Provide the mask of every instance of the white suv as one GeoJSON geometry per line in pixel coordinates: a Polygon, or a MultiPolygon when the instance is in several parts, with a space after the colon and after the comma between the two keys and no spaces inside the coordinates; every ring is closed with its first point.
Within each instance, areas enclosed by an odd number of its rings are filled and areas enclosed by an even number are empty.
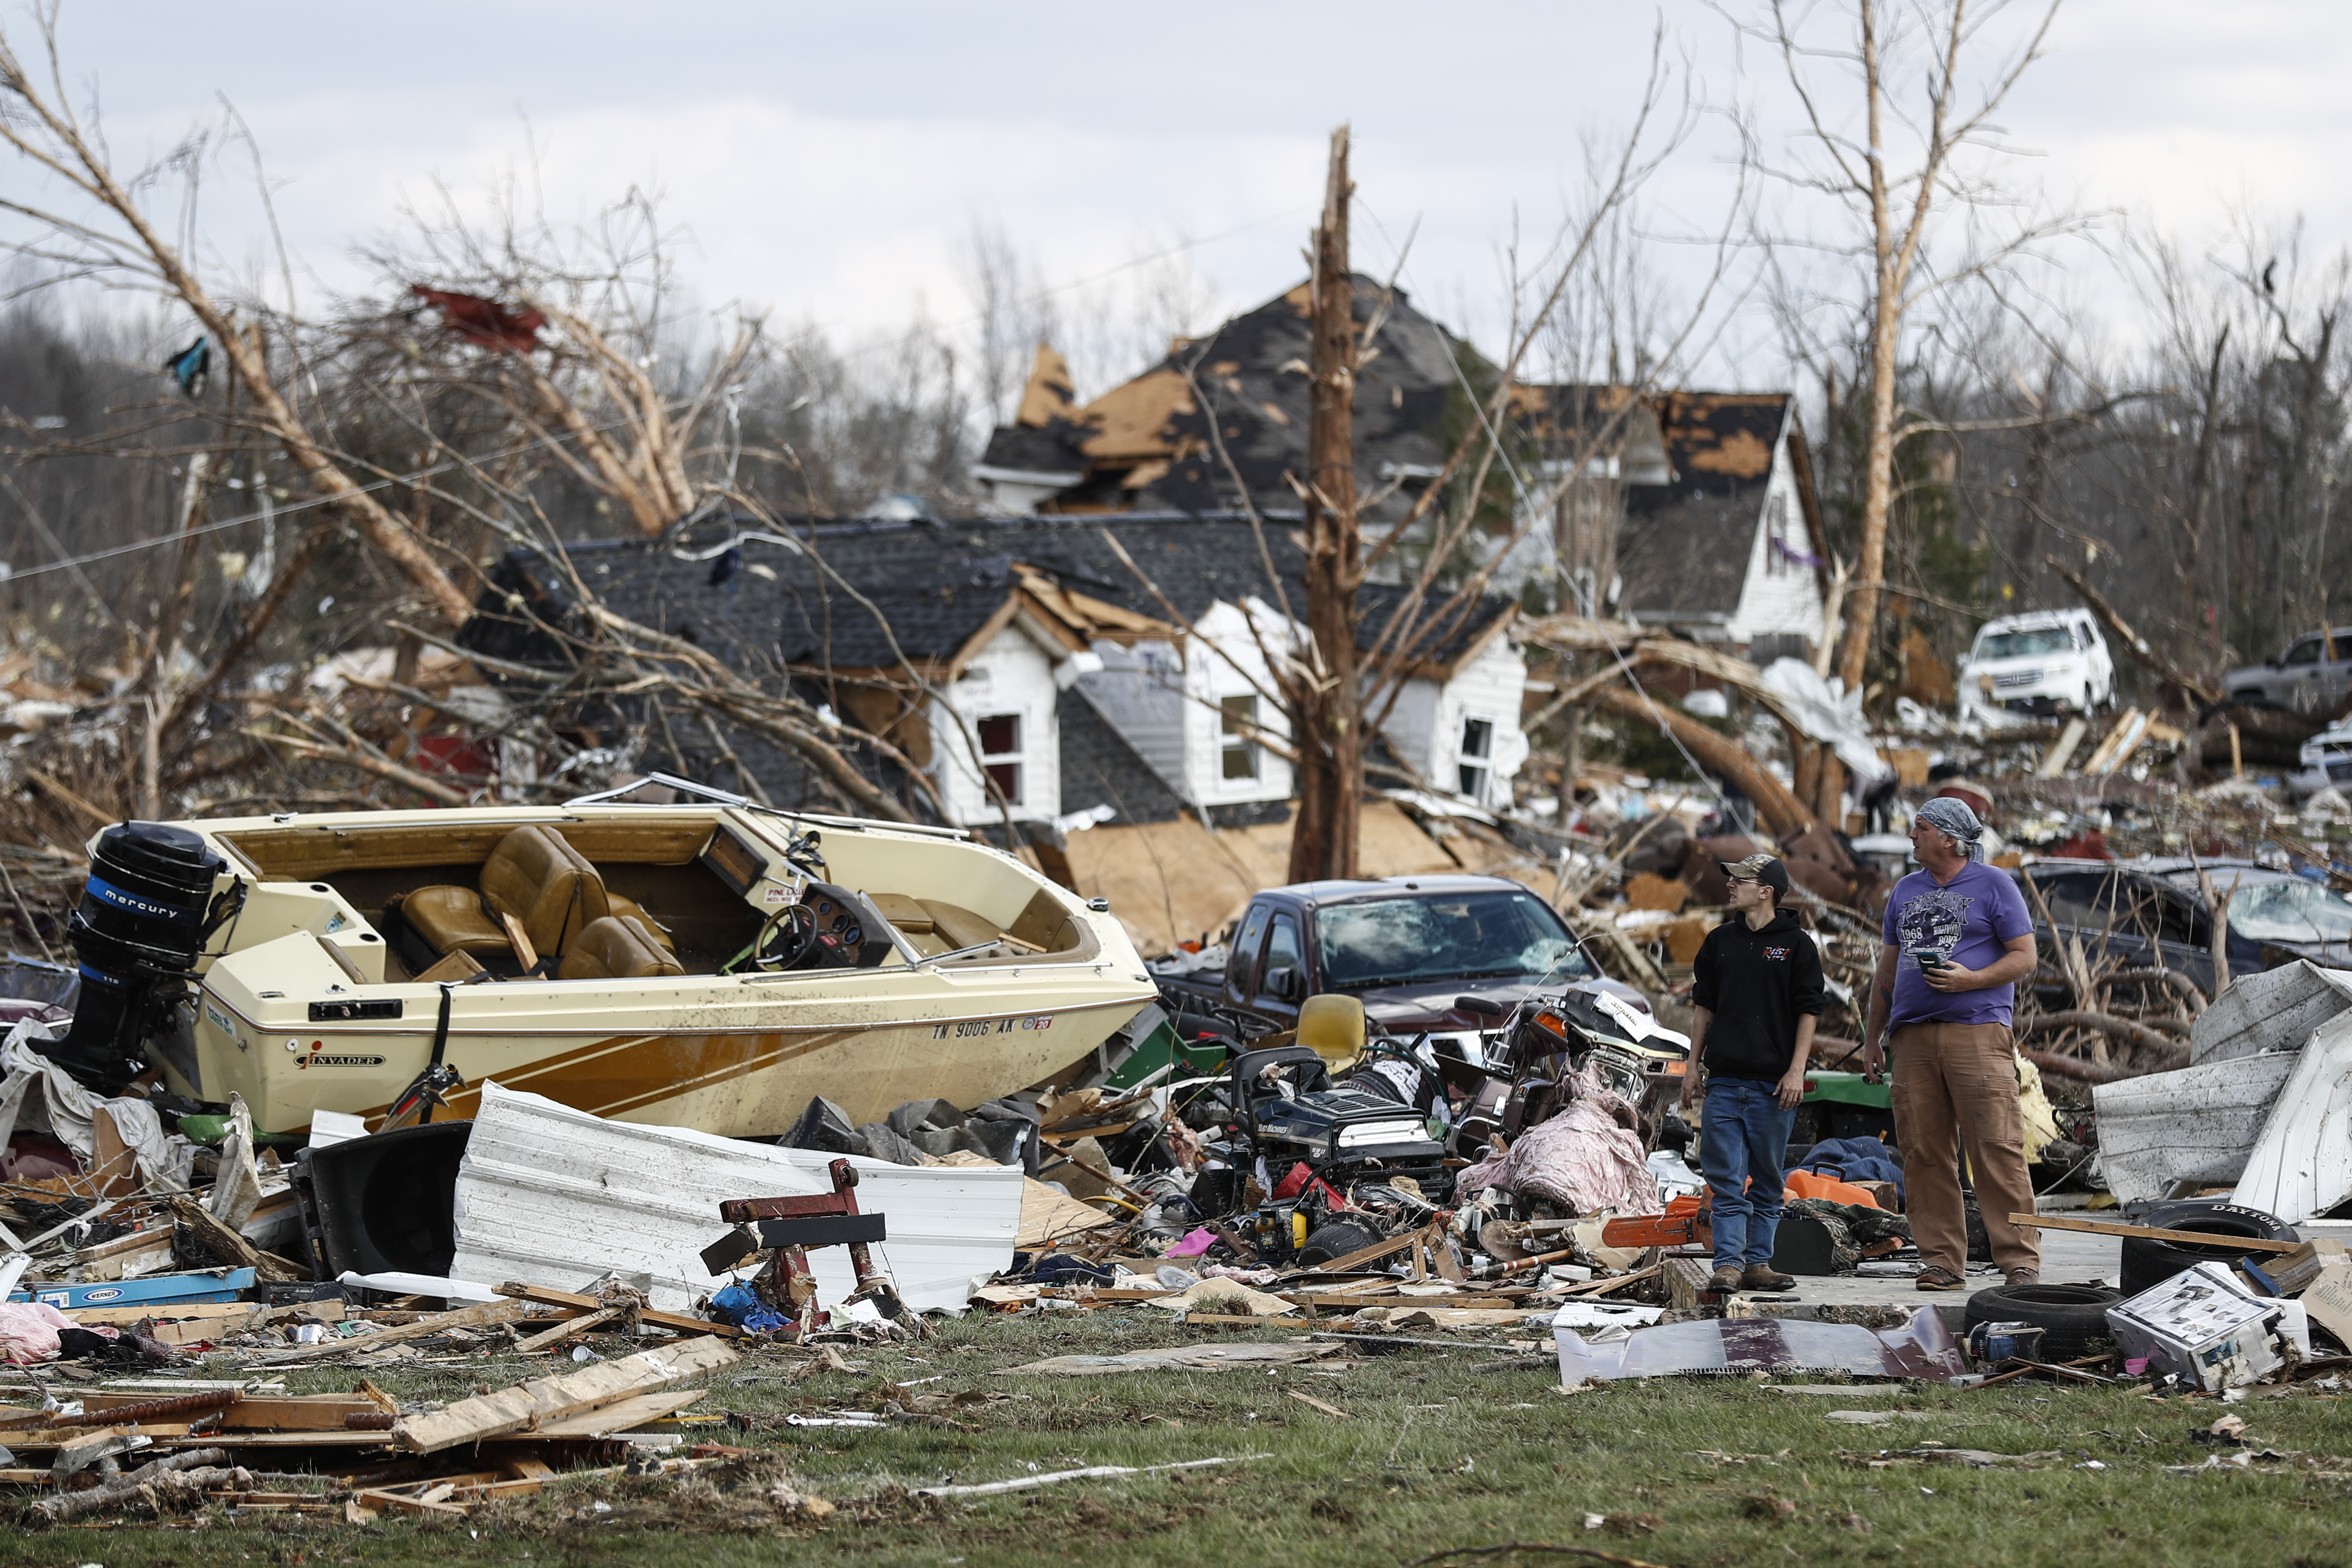
{"type": "Polygon", "coordinates": [[[2114,662],[2095,621],[2087,609],[2032,613],[1998,618],[1984,625],[1958,668],[1958,683],[1962,710],[2042,715],[2091,711],[2111,703],[2114,694],[2114,662]]]}

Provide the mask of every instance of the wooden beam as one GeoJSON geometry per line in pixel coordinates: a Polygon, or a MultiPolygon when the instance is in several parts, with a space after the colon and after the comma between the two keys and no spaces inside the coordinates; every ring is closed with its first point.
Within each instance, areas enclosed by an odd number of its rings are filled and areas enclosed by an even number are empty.
{"type": "Polygon", "coordinates": [[[2137,1226],[2121,1223],[2020,1214],[2010,1215],[2011,1223],[2024,1227],[2067,1230],[2099,1235],[2149,1239],[2230,1250],[2282,1253],[2295,1251],[2305,1244],[2301,1241],[2284,1241],[2137,1226]]]}

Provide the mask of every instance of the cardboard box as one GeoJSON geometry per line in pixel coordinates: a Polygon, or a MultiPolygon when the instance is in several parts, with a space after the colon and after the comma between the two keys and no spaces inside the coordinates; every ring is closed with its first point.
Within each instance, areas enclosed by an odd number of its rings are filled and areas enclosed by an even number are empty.
{"type": "Polygon", "coordinates": [[[2297,1296],[2316,1280],[2324,1269],[2332,1267],[2342,1267],[2352,1260],[2346,1258],[2342,1242],[2330,1237],[2305,1241],[2295,1251],[2255,1260],[2283,1296],[2297,1296]]]}
{"type": "Polygon", "coordinates": [[[2313,1323],[2331,1335],[2341,1344],[2352,1349],[2352,1267],[2341,1258],[2322,1269],[2298,1298],[2313,1323]]]}
{"type": "Polygon", "coordinates": [[[2106,1311],[2108,1325],[2127,1358],[2147,1357],[2151,1376],[2177,1373],[2184,1384],[2210,1392],[2252,1384],[2284,1362],[2273,1341],[2272,1327],[2282,1315],[2281,1302],[2251,1299],[2225,1264],[2207,1263],[2176,1276],[2106,1311]]]}

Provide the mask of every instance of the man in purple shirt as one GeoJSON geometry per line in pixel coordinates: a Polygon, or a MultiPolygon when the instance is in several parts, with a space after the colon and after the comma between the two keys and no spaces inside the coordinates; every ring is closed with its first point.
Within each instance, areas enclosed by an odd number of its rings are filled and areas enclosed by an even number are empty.
{"type": "Polygon", "coordinates": [[[1923,1291],[1962,1288],[1967,1253],[1965,1210],[1957,1162],[1963,1140],[1993,1257],[2011,1285],[2039,1282],[2039,1233],[2010,1223],[2011,1213],[2033,1213],[2033,1195],[2026,1163],[2011,1019],[2015,982],[2032,974],[2037,963],[2032,921],[2012,878],[1982,863],[1981,825],[1965,803],[1939,797],[1921,805],[1910,828],[1914,858],[1923,868],[1902,879],[1889,898],[1862,1052],[1866,1079],[1877,1082],[1891,1042],[1895,1064],[1892,1097],[1906,1183],[1906,1209],[1924,1267],[1916,1282],[1923,1291]]]}

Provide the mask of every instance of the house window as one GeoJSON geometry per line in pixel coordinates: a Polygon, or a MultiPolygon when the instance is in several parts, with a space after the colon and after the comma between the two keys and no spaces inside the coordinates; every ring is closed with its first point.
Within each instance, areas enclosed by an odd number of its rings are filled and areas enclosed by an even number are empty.
{"type": "Polygon", "coordinates": [[[1222,778],[1226,781],[1251,781],[1260,776],[1259,748],[1251,738],[1257,723],[1258,700],[1255,693],[1224,697],[1221,702],[1221,746],[1222,778]]]}
{"type": "Polygon", "coordinates": [[[1459,793],[1477,802],[1485,799],[1489,777],[1495,724],[1491,719],[1471,717],[1465,719],[1458,754],[1459,793]]]}
{"type": "Polygon", "coordinates": [[[1024,766],[1022,759],[1022,716],[1017,713],[983,716],[977,722],[976,729],[984,773],[991,784],[992,795],[1001,795],[1006,805],[1017,806],[1023,805],[1024,766]]]}

